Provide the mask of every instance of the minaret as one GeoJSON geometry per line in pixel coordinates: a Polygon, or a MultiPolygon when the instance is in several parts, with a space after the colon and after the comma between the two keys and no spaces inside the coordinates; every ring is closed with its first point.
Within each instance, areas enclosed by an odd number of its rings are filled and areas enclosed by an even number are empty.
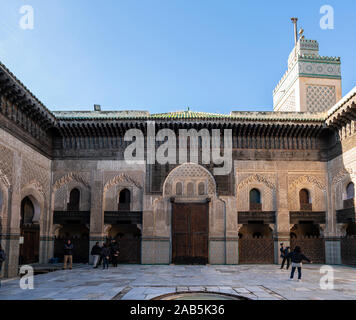
{"type": "MultiPolygon", "coordinates": [[[[294,25],[294,34],[295,46],[289,56],[288,63],[288,70],[278,84],[273,93],[274,111],[293,112],[309,112],[314,113],[326,111],[336,104],[342,98],[341,79],[341,62],[339,57],[324,57],[319,55],[319,43],[315,40],[308,40],[301,36],[298,40],[297,24],[298,18],[291,18],[294,25]]],[[[302,36],[303,29],[300,33],[302,36]]]]}

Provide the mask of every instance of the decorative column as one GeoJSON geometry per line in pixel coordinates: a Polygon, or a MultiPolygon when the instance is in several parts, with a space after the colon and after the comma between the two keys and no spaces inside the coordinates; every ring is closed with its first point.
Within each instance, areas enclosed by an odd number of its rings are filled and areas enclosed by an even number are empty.
{"type": "MultiPolygon", "coordinates": [[[[239,265],[240,261],[240,255],[239,246],[238,244],[237,251],[237,262],[239,265]]],[[[237,227],[237,235],[239,234],[241,229],[243,226],[243,224],[238,224],[237,227]]]]}
{"type": "Polygon", "coordinates": [[[102,172],[95,170],[93,173],[91,187],[91,200],[90,223],[89,250],[89,264],[93,263],[93,258],[90,253],[93,246],[98,242],[102,243],[106,240],[106,236],[104,230],[104,219],[103,196],[104,198],[103,191],[102,172]]]}
{"type": "Polygon", "coordinates": [[[9,278],[18,276],[19,256],[19,250],[20,226],[21,204],[21,192],[20,188],[21,180],[21,157],[16,153],[14,153],[13,166],[13,186],[12,190],[9,191],[8,222],[8,226],[4,226],[5,232],[2,237],[5,241],[5,250],[7,257],[3,265],[4,271],[4,276],[9,278]]]}
{"type": "Polygon", "coordinates": [[[288,193],[288,171],[280,171],[277,175],[276,198],[277,209],[276,212],[276,225],[274,231],[274,262],[279,265],[282,261],[280,255],[280,243],[283,243],[285,247],[290,245],[290,218],[289,214],[288,193]]]}
{"type": "Polygon", "coordinates": [[[236,203],[236,197],[227,197],[224,199],[225,203],[225,213],[226,217],[225,220],[226,240],[225,238],[226,252],[225,263],[228,265],[234,265],[238,264],[238,232],[239,228],[237,223],[238,223],[236,203]]]}
{"type": "Polygon", "coordinates": [[[341,238],[346,234],[346,230],[343,224],[337,224],[336,209],[336,196],[334,190],[335,186],[331,172],[333,172],[329,166],[331,165],[328,163],[326,172],[327,171],[326,175],[328,183],[326,201],[326,224],[324,232],[323,231],[325,242],[325,263],[333,265],[342,264],[341,251],[341,238]]]}

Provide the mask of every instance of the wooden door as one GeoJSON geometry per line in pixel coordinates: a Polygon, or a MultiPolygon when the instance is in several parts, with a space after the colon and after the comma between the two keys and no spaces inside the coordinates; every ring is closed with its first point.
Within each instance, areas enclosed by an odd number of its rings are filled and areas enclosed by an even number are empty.
{"type": "Polygon", "coordinates": [[[24,239],[24,243],[20,246],[20,262],[19,260],[20,265],[25,264],[38,263],[39,261],[39,249],[40,235],[40,231],[38,227],[36,226],[30,226],[26,227],[21,228],[21,235],[24,239]]]}
{"type": "Polygon", "coordinates": [[[173,237],[172,249],[173,263],[180,264],[208,264],[208,237],[209,231],[208,204],[173,204],[172,239],[173,237]]]}

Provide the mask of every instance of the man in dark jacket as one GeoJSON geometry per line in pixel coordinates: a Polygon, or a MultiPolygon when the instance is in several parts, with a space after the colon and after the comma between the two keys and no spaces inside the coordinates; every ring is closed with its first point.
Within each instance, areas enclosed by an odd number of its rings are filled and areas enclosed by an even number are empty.
{"type": "Polygon", "coordinates": [[[310,263],[312,263],[312,261],[302,254],[301,248],[298,246],[296,246],[293,252],[289,253],[288,256],[291,260],[292,264],[292,269],[291,273],[290,280],[293,280],[296,268],[298,268],[298,281],[301,281],[302,273],[302,260],[307,261],[310,263]]]}
{"type": "Polygon", "coordinates": [[[111,252],[109,247],[105,242],[102,249],[102,253],[101,253],[103,260],[103,270],[104,270],[106,266],[107,270],[109,268],[109,264],[110,256],[111,252]]]}
{"type": "Polygon", "coordinates": [[[74,247],[70,240],[68,240],[66,244],[64,246],[64,265],[63,269],[66,270],[67,268],[67,262],[69,261],[70,266],[69,267],[70,271],[72,269],[73,259],[73,251],[74,247]]]}
{"type": "Polygon", "coordinates": [[[118,262],[119,248],[118,244],[116,240],[112,240],[110,247],[111,254],[111,258],[113,266],[113,267],[117,267],[118,262]]]}
{"type": "Polygon", "coordinates": [[[101,255],[101,251],[102,251],[101,247],[99,246],[99,242],[96,242],[96,243],[93,247],[91,251],[91,255],[93,256],[94,260],[94,268],[97,268],[98,266],[99,259],[101,255]]]}
{"type": "Polygon", "coordinates": [[[284,250],[285,252],[284,244],[282,243],[280,243],[280,258],[284,259],[284,250]]]}
{"type": "Polygon", "coordinates": [[[286,269],[288,270],[290,266],[290,258],[288,256],[290,252],[290,247],[288,247],[284,249],[283,255],[283,259],[281,267],[281,269],[283,269],[286,262],[287,262],[287,266],[286,269]]]}

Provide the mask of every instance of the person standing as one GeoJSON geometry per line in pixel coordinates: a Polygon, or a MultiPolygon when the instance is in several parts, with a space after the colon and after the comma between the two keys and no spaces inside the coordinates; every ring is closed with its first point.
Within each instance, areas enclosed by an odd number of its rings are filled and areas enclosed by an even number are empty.
{"type": "Polygon", "coordinates": [[[283,269],[286,262],[287,262],[287,266],[286,269],[288,270],[290,266],[290,260],[289,255],[290,251],[290,247],[286,247],[288,248],[285,248],[284,253],[284,257],[282,262],[281,269],[283,269]]]}
{"type": "MultiPolygon", "coordinates": [[[[284,261],[285,256],[284,255],[285,247],[284,249],[284,244],[282,243],[280,243],[280,258],[284,261]]],[[[282,270],[282,265],[281,268],[282,270]]]]}
{"type": "Polygon", "coordinates": [[[110,253],[110,249],[106,243],[105,243],[102,249],[102,253],[101,253],[103,261],[103,270],[104,270],[106,266],[107,270],[109,267],[110,253]]]}
{"type": "Polygon", "coordinates": [[[66,244],[64,246],[64,270],[68,269],[67,268],[67,263],[69,260],[69,269],[72,270],[73,258],[73,253],[74,247],[70,240],[68,240],[66,244]]]}
{"type": "Polygon", "coordinates": [[[291,273],[290,280],[293,280],[296,269],[298,269],[298,281],[301,281],[302,275],[302,260],[307,261],[310,263],[312,263],[313,262],[309,259],[303,254],[302,253],[301,248],[298,246],[296,246],[293,252],[292,252],[288,254],[288,258],[290,258],[292,263],[292,269],[291,273]]]}
{"type": "Polygon", "coordinates": [[[99,242],[96,242],[96,243],[93,247],[91,251],[91,255],[93,256],[94,260],[94,268],[98,268],[98,264],[101,254],[102,249],[101,248],[99,245],[99,242]]]}
{"type": "Polygon", "coordinates": [[[0,275],[2,271],[2,265],[5,260],[6,260],[6,256],[5,252],[2,248],[1,243],[0,246],[0,275]]]}
{"type": "Polygon", "coordinates": [[[111,255],[113,267],[117,267],[118,263],[119,248],[118,244],[116,240],[112,240],[110,249],[111,251],[111,255]]]}

